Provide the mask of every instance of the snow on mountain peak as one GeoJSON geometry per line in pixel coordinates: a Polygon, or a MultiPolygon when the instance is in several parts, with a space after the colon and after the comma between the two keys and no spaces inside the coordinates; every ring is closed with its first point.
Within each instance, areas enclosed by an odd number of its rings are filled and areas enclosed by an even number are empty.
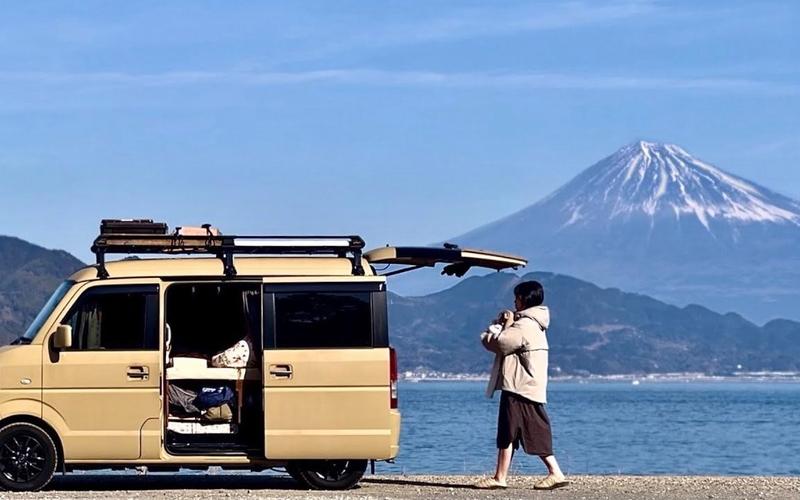
{"type": "Polygon", "coordinates": [[[606,220],[643,214],[652,217],[667,215],[677,218],[694,215],[708,230],[710,221],[715,219],[730,222],[761,222],[788,223],[800,226],[800,204],[727,172],[696,158],[675,144],[639,141],[625,146],[588,169],[543,202],[558,201],[567,215],[564,226],[585,222],[602,217],[606,220]]]}

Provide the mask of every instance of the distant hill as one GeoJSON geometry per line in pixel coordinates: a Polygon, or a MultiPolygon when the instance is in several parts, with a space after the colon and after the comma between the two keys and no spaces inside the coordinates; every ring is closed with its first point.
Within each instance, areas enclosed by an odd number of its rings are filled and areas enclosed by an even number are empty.
{"type": "MultiPolygon", "coordinates": [[[[642,293],[679,305],[698,303],[720,312],[735,311],[760,324],[773,318],[800,319],[800,202],[729,173],[692,155],[677,145],[640,141],[624,147],[590,167],[545,198],[506,217],[447,240],[465,247],[495,249],[528,257],[531,270],[545,270],[575,276],[597,284],[642,293]]],[[[403,276],[395,290],[407,297],[442,289],[431,273],[403,276]]]]}
{"type": "Polygon", "coordinates": [[[614,288],[605,289],[571,277],[548,273],[531,273],[521,278],[509,273],[496,273],[485,276],[468,278],[450,289],[427,296],[406,298],[396,295],[390,297],[390,321],[391,341],[398,349],[400,367],[403,371],[422,367],[441,371],[475,373],[488,371],[492,357],[479,344],[478,335],[499,312],[513,303],[513,287],[522,279],[536,279],[545,285],[547,305],[551,308],[552,324],[549,333],[551,367],[564,373],[616,374],[620,373],[694,371],[709,373],[730,373],[740,366],[742,370],[800,370],[800,323],[784,320],[775,320],[760,327],[735,314],[719,314],[697,305],[679,308],[643,295],[623,292],[614,288]]]}
{"type": "MultiPolygon", "coordinates": [[[[800,370],[800,323],[787,320],[774,320],[760,327],[735,314],[721,315],[699,306],[675,307],[646,296],[607,289],[567,276],[548,273],[531,273],[522,278],[510,273],[495,273],[482,277],[471,277],[444,291],[423,297],[402,297],[391,293],[389,303],[391,340],[398,349],[401,370],[423,367],[441,371],[478,373],[488,371],[492,357],[479,345],[478,334],[497,313],[511,304],[513,287],[522,279],[537,279],[544,284],[554,323],[548,333],[551,346],[551,365],[565,373],[612,373],[698,371],[710,373],[729,373],[741,365],[743,370],[800,370]]],[[[45,249],[16,238],[0,236],[0,341],[6,343],[21,334],[58,283],[85,264],[66,252],[45,249]]]]}
{"type": "Polygon", "coordinates": [[[58,284],[75,271],[85,264],[65,251],[46,249],[14,237],[0,236],[0,344],[5,344],[22,334],[27,326],[58,284]]]}

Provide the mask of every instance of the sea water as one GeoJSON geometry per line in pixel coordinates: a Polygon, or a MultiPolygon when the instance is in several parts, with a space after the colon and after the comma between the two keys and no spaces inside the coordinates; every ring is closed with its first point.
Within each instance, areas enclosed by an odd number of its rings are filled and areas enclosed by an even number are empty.
{"type": "MultiPolygon", "coordinates": [[[[573,382],[550,382],[547,409],[553,429],[555,454],[567,474],[699,474],[722,475],[800,475],[800,383],[740,382],[691,382],[681,383],[643,382],[639,384],[598,382],[584,384],[573,382]]],[[[378,464],[378,471],[385,473],[485,473],[493,470],[496,458],[495,435],[499,394],[490,400],[484,396],[485,382],[401,382],[399,386],[400,409],[402,413],[401,448],[395,464],[378,464]]],[[[545,471],[539,458],[526,455],[520,451],[513,457],[512,470],[519,474],[539,474],[545,471]]]]}

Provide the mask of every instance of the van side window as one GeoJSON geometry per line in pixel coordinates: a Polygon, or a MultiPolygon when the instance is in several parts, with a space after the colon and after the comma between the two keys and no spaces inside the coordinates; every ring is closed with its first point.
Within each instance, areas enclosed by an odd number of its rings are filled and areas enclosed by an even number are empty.
{"type": "Polygon", "coordinates": [[[158,288],[154,286],[104,286],[91,288],[81,296],[61,323],[72,325],[73,335],[72,347],[68,350],[158,350],[158,288]]]}
{"type": "Polygon", "coordinates": [[[372,347],[372,319],[370,303],[370,292],[299,292],[275,294],[275,348],[327,348],[372,347]]]}

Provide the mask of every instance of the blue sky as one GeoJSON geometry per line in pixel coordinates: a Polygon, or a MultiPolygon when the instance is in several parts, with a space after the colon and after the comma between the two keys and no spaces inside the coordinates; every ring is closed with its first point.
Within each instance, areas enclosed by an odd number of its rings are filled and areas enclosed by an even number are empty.
{"type": "Polygon", "coordinates": [[[702,159],[800,199],[800,4],[796,2],[655,2],[639,0],[612,2],[346,2],[19,2],[4,6],[0,24],[0,231],[49,247],[64,248],[84,260],[102,217],[150,217],[176,224],[213,222],[229,233],[360,233],[374,246],[390,243],[422,244],[454,236],[533,203],[621,145],[640,138],[677,143],[702,159]]]}

